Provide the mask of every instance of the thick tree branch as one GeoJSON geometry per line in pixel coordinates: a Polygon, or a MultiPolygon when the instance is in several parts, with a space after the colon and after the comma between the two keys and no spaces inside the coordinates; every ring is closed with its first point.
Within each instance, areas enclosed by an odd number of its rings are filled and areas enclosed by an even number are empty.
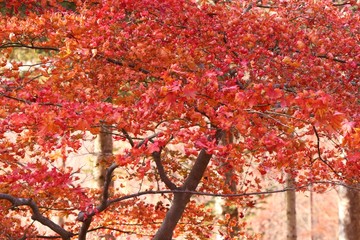
{"type": "Polygon", "coordinates": [[[172,190],[176,189],[177,187],[168,177],[164,169],[163,165],[161,161],[161,152],[153,152],[152,155],[153,158],[156,164],[156,165],[160,178],[162,181],[166,186],[167,187],[172,190]]]}
{"type": "MultiPolygon", "coordinates": [[[[175,194],[170,208],[166,215],[164,220],[162,224],[154,236],[153,240],[171,240],[172,238],[173,232],[178,222],[181,218],[188,202],[189,202],[192,195],[191,193],[179,193],[175,194]]],[[[190,191],[195,191],[203,176],[213,154],[208,154],[205,149],[202,149],[197,157],[193,166],[189,174],[184,183],[180,188],[181,190],[190,191]]],[[[213,137],[217,143],[221,138],[223,131],[219,129],[213,137]]]]}
{"type": "MultiPolygon", "coordinates": [[[[86,240],[86,236],[88,232],[88,230],[92,221],[92,216],[89,216],[84,220],[79,232],[78,239],[81,240],[86,240]]],[[[96,215],[94,214],[96,213],[92,214],[92,215],[96,215]]]]}
{"type": "Polygon", "coordinates": [[[48,227],[55,232],[60,235],[62,239],[66,240],[70,240],[70,238],[75,235],[74,234],[65,230],[65,229],[60,226],[49,219],[45,217],[41,214],[37,205],[31,198],[17,198],[11,195],[7,194],[0,193],[0,199],[4,199],[7,200],[12,203],[13,207],[24,206],[28,206],[31,208],[32,212],[32,219],[39,222],[43,225],[48,227]]]}
{"type": "Polygon", "coordinates": [[[109,188],[111,184],[112,180],[112,175],[114,171],[118,166],[116,163],[113,163],[107,170],[105,178],[104,187],[102,196],[102,200],[100,206],[96,207],[99,212],[105,210],[108,205],[109,205],[108,201],[109,195],[109,188]]]}
{"type": "MultiPolygon", "coordinates": [[[[173,232],[185,209],[188,202],[189,202],[192,195],[191,193],[179,193],[174,194],[174,198],[171,206],[161,226],[158,230],[153,239],[154,240],[171,240],[172,238],[173,232]]],[[[212,155],[207,153],[203,148],[200,152],[185,182],[181,188],[181,190],[190,191],[194,191],[198,185],[208,165],[212,155]]]]}

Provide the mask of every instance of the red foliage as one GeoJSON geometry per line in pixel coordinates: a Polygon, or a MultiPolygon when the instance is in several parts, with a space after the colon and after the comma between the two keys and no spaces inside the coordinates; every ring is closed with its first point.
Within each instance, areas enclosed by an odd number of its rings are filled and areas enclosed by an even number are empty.
{"type": "MultiPolygon", "coordinates": [[[[78,170],[68,167],[74,159],[68,158],[69,153],[79,150],[87,133],[98,134],[102,122],[112,126],[115,140],[129,143],[133,146],[114,157],[116,163],[129,172],[129,176],[120,176],[123,186],[134,180],[141,186],[143,181],[149,182],[148,190],[172,188],[169,182],[188,190],[185,179],[196,174],[190,171],[200,151],[204,149],[211,159],[198,190],[217,194],[230,193],[224,178],[230,165],[239,191],[261,191],[258,173],[265,177],[273,170],[291,172],[301,185],[314,181],[340,181],[351,183],[359,181],[360,112],[359,91],[360,83],[359,4],[352,0],[345,4],[334,4],[330,1],[272,1],[270,5],[263,1],[212,1],[165,0],[161,1],[146,0],[70,1],[67,6],[61,1],[29,1],[7,1],[1,16],[0,48],[1,52],[0,113],[0,192],[5,199],[13,201],[8,195],[20,198],[30,198],[44,209],[43,215],[73,215],[98,202],[100,192],[81,185],[76,176],[78,170]],[[21,63],[11,58],[16,48],[37,49],[38,61],[24,72],[21,63]],[[235,141],[222,141],[221,133],[231,133],[235,141]],[[158,184],[160,178],[164,183],[158,184]]],[[[116,234],[154,234],[168,207],[137,198],[118,203],[126,194],[120,189],[103,204],[86,213],[85,222],[95,219],[99,227],[98,232],[117,229],[116,234]]],[[[182,222],[188,222],[191,226],[180,226],[175,234],[187,231],[201,237],[210,234],[213,218],[203,205],[192,204],[183,214],[182,222]]],[[[0,231],[0,236],[19,238],[19,231],[28,237],[39,234],[16,221],[12,226],[0,231]]],[[[0,221],[3,226],[10,226],[11,217],[19,213],[6,207],[1,213],[0,221]]],[[[80,226],[70,221],[64,224],[66,231],[77,234],[80,226]]],[[[245,199],[239,207],[253,207],[255,202],[245,199]]],[[[160,197],[163,204],[169,197],[165,195],[160,197]]]]}

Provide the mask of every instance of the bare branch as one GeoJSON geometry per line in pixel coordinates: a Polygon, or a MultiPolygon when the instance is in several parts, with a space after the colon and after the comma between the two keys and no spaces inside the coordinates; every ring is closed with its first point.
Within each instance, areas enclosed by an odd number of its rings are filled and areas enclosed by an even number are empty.
{"type": "Polygon", "coordinates": [[[151,135],[150,136],[145,138],[136,145],[137,148],[141,147],[142,145],[148,141],[153,139],[153,138],[157,137],[159,133],[155,133],[151,135]]]}
{"type": "Polygon", "coordinates": [[[324,163],[327,167],[329,167],[332,172],[337,176],[340,178],[342,178],[336,170],[330,165],[328,161],[322,158],[320,147],[320,139],[319,135],[315,126],[313,126],[313,129],[315,133],[315,135],[317,139],[317,147],[318,159],[320,159],[320,161],[324,163]]]}
{"type": "MultiPolygon", "coordinates": [[[[236,198],[248,196],[258,196],[281,193],[289,191],[300,190],[305,190],[315,184],[320,184],[332,186],[342,186],[360,192],[360,187],[349,185],[345,183],[337,181],[314,181],[304,185],[274,190],[262,191],[231,194],[214,193],[206,192],[193,191],[185,189],[166,190],[154,191],[145,191],[132,194],[110,200],[107,201],[107,206],[119,202],[139,197],[145,195],[180,194],[194,195],[203,196],[215,197],[230,198],[236,198]]],[[[32,218],[38,221],[46,226],[50,226],[47,223],[52,221],[44,217],[40,214],[35,203],[31,199],[17,198],[7,194],[0,193],[0,199],[5,199],[9,201],[13,204],[13,207],[24,205],[30,206],[33,210],[34,213],[32,218]],[[39,221],[39,217],[39,215],[46,220],[43,221],[39,221]]],[[[62,237],[52,236],[41,236],[42,238],[51,239],[61,238],[64,239],[69,239],[72,237],[78,235],[66,231],[62,228],[54,223],[51,223],[61,230],[57,231],[53,229],[57,233],[62,237]]],[[[91,223],[91,219],[87,218],[86,222],[80,231],[79,235],[79,239],[86,239],[81,237],[81,233],[85,228],[85,224],[87,227],[86,232],[95,231],[104,227],[101,227],[89,230],[87,225],[91,223]]],[[[109,173],[114,170],[116,166],[112,166],[114,169],[111,168],[108,172],[109,173]]],[[[95,213],[90,216],[91,218],[95,213]]]]}
{"type": "Polygon", "coordinates": [[[53,47],[44,46],[40,46],[28,45],[20,43],[7,43],[0,45],[0,49],[3,48],[25,48],[41,50],[45,50],[60,51],[59,48],[53,47]]]}
{"type": "Polygon", "coordinates": [[[31,198],[17,198],[13,196],[8,194],[0,193],[0,199],[4,199],[7,200],[12,203],[13,207],[24,206],[28,206],[31,208],[32,212],[33,213],[31,218],[36,221],[40,222],[43,225],[48,227],[61,236],[62,239],[66,240],[70,240],[73,235],[74,237],[74,234],[65,230],[65,229],[60,226],[49,219],[45,217],[41,214],[37,205],[31,198]]]}
{"type": "Polygon", "coordinates": [[[0,96],[2,96],[6,98],[21,102],[22,102],[29,105],[36,103],[39,105],[47,106],[51,106],[62,107],[62,104],[56,103],[45,102],[43,103],[31,102],[31,101],[20,98],[14,97],[6,94],[0,93],[0,96]]]}
{"type": "Polygon", "coordinates": [[[321,185],[342,186],[353,190],[360,191],[360,187],[355,187],[342,182],[334,181],[314,181],[304,185],[284,188],[283,189],[263,191],[228,194],[217,193],[203,192],[186,190],[180,189],[170,190],[166,190],[152,191],[152,190],[140,192],[133,194],[128,195],[118,198],[110,200],[109,203],[110,204],[139,197],[145,195],[151,195],[172,194],[183,193],[201,196],[217,197],[228,198],[235,198],[247,196],[257,196],[280,193],[288,191],[301,190],[307,189],[309,187],[315,184],[321,185]]]}

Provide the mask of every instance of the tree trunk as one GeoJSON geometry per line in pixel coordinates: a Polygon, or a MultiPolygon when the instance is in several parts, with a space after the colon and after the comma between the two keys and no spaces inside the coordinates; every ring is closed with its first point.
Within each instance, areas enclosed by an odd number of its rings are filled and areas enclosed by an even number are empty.
{"type": "Polygon", "coordinates": [[[360,238],[360,194],[357,190],[353,189],[345,189],[344,187],[340,187],[339,192],[340,196],[339,209],[339,240],[359,240],[360,238]]]}
{"type": "MultiPolygon", "coordinates": [[[[286,210],[287,218],[287,240],[296,240],[297,238],[296,214],[296,197],[295,190],[290,190],[286,192],[286,202],[287,212],[286,210]]],[[[287,179],[287,187],[289,188],[293,188],[294,186],[294,180],[290,174],[288,174],[287,179]]]]}
{"type": "Polygon", "coordinates": [[[348,206],[349,202],[347,196],[347,189],[344,187],[339,185],[338,190],[339,199],[338,208],[339,228],[339,234],[338,239],[340,240],[344,240],[348,239],[346,237],[345,228],[348,217],[348,206]]]}
{"type": "MultiPolygon", "coordinates": [[[[112,133],[110,126],[102,123],[99,136],[100,149],[100,153],[97,159],[97,163],[96,166],[98,167],[100,174],[98,178],[98,188],[102,188],[104,185],[106,170],[112,163],[113,148],[113,144],[112,133]]],[[[112,184],[113,186],[113,181],[112,184]]]]}
{"type": "MultiPolygon", "coordinates": [[[[113,157],[113,142],[111,126],[104,123],[102,123],[101,126],[99,135],[100,153],[97,159],[96,165],[100,173],[100,174],[97,180],[98,185],[99,189],[103,190],[105,183],[105,178],[107,169],[113,162],[112,155],[113,157]]],[[[114,239],[116,238],[111,235],[113,234],[107,234],[105,239],[114,239]]],[[[109,186],[111,189],[114,185],[114,182],[112,180],[109,186]]],[[[85,239],[87,230],[84,234],[83,238],[85,239]]],[[[82,237],[80,234],[78,239],[82,239],[80,237],[82,237]]],[[[100,196],[100,200],[102,197],[104,196],[100,196]]],[[[90,226],[86,226],[87,229],[90,226]]],[[[89,223],[90,224],[91,220],[89,223]]]]}

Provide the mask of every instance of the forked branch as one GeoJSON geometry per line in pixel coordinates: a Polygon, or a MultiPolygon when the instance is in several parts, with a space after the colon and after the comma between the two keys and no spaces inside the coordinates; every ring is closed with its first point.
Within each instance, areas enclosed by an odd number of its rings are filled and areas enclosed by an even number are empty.
{"type": "Polygon", "coordinates": [[[48,227],[55,232],[60,235],[62,239],[66,240],[70,240],[73,235],[74,237],[74,234],[65,230],[65,229],[60,226],[42,215],[36,203],[30,198],[18,198],[8,194],[0,193],[0,199],[3,199],[7,200],[12,203],[12,207],[24,206],[28,206],[31,208],[32,212],[32,219],[39,222],[43,225],[48,227]]]}

